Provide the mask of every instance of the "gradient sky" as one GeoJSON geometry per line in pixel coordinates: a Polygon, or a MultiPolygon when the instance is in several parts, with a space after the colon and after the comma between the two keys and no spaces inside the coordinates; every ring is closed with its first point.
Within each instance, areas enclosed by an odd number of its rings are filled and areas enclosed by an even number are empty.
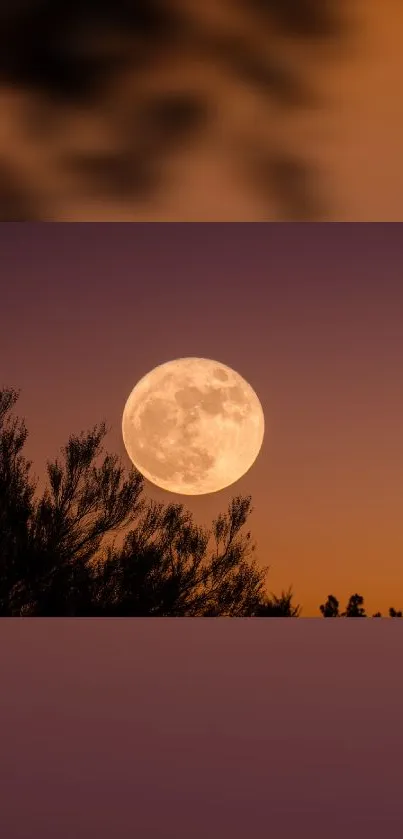
{"type": "Polygon", "coordinates": [[[184,502],[200,524],[209,524],[235,494],[252,494],[254,510],[250,523],[260,563],[271,565],[267,586],[276,592],[292,584],[305,616],[315,615],[330,592],[344,603],[352,592],[363,593],[369,612],[403,607],[403,445],[403,329],[403,230],[400,224],[137,224],[1,224],[0,225],[1,283],[0,383],[23,389],[18,406],[31,432],[25,452],[33,459],[35,473],[43,480],[46,458],[54,458],[71,433],[86,430],[104,417],[112,428],[106,444],[128,462],[121,438],[121,416],[126,398],[137,380],[159,363],[181,356],[208,356],[235,368],[255,389],[263,405],[267,426],[263,448],[253,468],[236,484],[218,494],[196,498],[173,496],[146,483],[146,493],[155,500],[184,502]]]}

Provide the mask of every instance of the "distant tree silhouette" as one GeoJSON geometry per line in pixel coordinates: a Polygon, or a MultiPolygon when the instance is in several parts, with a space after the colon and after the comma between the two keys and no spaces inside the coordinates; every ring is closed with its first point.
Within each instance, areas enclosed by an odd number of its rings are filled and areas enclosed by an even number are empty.
{"type": "Polygon", "coordinates": [[[361,595],[355,594],[350,596],[348,603],[344,612],[340,614],[339,609],[339,602],[334,595],[329,595],[327,601],[319,607],[323,617],[366,617],[365,611],[363,607],[364,599],[361,595]]]}
{"type": "MultiPolygon", "coordinates": [[[[325,604],[320,605],[319,609],[323,616],[324,617],[367,617],[363,604],[364,604],[364,599],[360,594],[355,594],[350,596],[348,603],[344,612],[340,613],[339,610],[339,601],[333,595],[329,595],[325,604]]],[[[389,617],[402,617],[403,615],[402,611],[396,611],[392,606],[389,610],[389,617]]],[[[382,613],[378,611],[371,616],[377,618],[382,617],[382,613]]]]}
{"type": "Polygon", "coordinates": [[[62,451],[62,459],[47,463],[48,485],[40,498],[34,498],[35,486],[30,477],[30,465],[21,454],[27,435],[25,424],[9,415],[19,395],[10,389],[1,391],[0,410],[0,512],[1,530],[0,553],[0,609],[2,615],[64,616],[249,616],[272,610],[273,617],[294,613],[291,592],[270,599],[265,596],[264,583],[267,570],[258,568],[253,556],[255,546],[242,530],[251,511],[251,497],[233,497],[226,513],[218,515],[211,530],[200,528],[180,504],[163,505],[141,499],[144,478],[134,468],[125,476],[116,456],[103,455],[102,442],[108,430],[103,422],[86,434],[71,437],[62,451]],[[119,534],[129,528],[121,545],[117,544],[119,534]]]}
{"type": "Polygon", "coordinates": [[[320,610],[324,618],[325,617],[339,617],[339,601],[332,595],[328,595],[328,598],[325,604],[320,605],[320,610]]]}
{"type": "Polygon", "coordinates": [[[366,617],[364,606],[363,608],[364,599],[361,595],[355,594],[350,596],[345,612],[342,613],[342,617],[366,617]]]}

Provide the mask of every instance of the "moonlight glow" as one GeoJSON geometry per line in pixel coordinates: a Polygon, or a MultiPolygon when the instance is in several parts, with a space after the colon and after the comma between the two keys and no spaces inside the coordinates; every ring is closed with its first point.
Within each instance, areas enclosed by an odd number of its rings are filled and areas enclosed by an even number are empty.
{"type": "Polygon", "coordinates": [[[141,379],[130,394],[124,409],[122,423],[123,440],[129,457],[138,470],[155,485],[172,492],[188,495],[212,493],[232,484],[248,471],[257,457],[263,441],[264,431],[264,415],[259,399],[250,385],[235,371],[219,362],[198,358],[182,358],[160,365],[141,379]]]}

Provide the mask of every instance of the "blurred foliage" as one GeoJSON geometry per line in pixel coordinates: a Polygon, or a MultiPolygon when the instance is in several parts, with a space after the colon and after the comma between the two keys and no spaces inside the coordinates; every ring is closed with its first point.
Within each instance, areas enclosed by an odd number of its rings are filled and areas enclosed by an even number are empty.
{"type": "MultiPolygon", "coordinates": [[[[133,202],[138,205],[168,186],[164,164],[172,149],[197,142],[202,132],[208,132],[220,110],[220,100],[210,90],[189,89],[186,67],[190,55],[207,68],[214,66],[223,78],[230,77],[239,89],[245,84],[267,101],[287,109],[302,108],[316,103],[315,79],[307,79],[303,58],[290,58],[288,45],[293,41],[314,45],[343,37],[346,26],[339,0],[217,0],[206,3],[205,19],[189,0],[57,0],[3,0],[0,10],[0,86],[32,93],[32,108],[27,107],[26,131],[28,145],[35,132],[45,147],[60,113],[74,107],[94,110],[104,116],[117,142],[108,153],[92,148],[61,156],[58,164],[61,176],[74,175],[82,183],[84,191],[94,196],[133,202]],[[183,89],[171,91],[163,82],[148,86],[163,57],[180,56],[183,67],[183,89]],[[106,103],[126,69],[139,83],[123,94],[123,119],[107,113],[106,103]],[[212,10],[222,7],[224,24],[216,22],[212,10]]],[[[268,143],[258,124],[253,128],[255,140],[247,149],[235,139],[228,151],[241,174],[268,204],[275,199],[280,218],[309,219],[321,218],[325,210],[318,189],[316,165],[301,159],[297,136],[288,150],[268,143]]],[[[18,172],[8,174],[8,186],[0,192],[2,219],[17,220],[43,217],[43,209],[21,190],[22,174],[18,172]]]]}

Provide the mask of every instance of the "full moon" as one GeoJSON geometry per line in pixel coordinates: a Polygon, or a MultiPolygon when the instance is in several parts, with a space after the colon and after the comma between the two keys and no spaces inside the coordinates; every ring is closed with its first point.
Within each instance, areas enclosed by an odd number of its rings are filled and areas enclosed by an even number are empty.
{"type": "Polygon", "coordinates": [[[122,418],[122,431],[124,444],[130,459],[137,469],[151,482],[164,490],[185,495],[198,495],[216,492],[236,482],[248,471],[258,456],[264,438],[264,415],[259,399],[250,385],[234,370],[217,361],[201,358],[180,358],[160,365],[147,374],[137,383],[127,399],[122,418]]]}

